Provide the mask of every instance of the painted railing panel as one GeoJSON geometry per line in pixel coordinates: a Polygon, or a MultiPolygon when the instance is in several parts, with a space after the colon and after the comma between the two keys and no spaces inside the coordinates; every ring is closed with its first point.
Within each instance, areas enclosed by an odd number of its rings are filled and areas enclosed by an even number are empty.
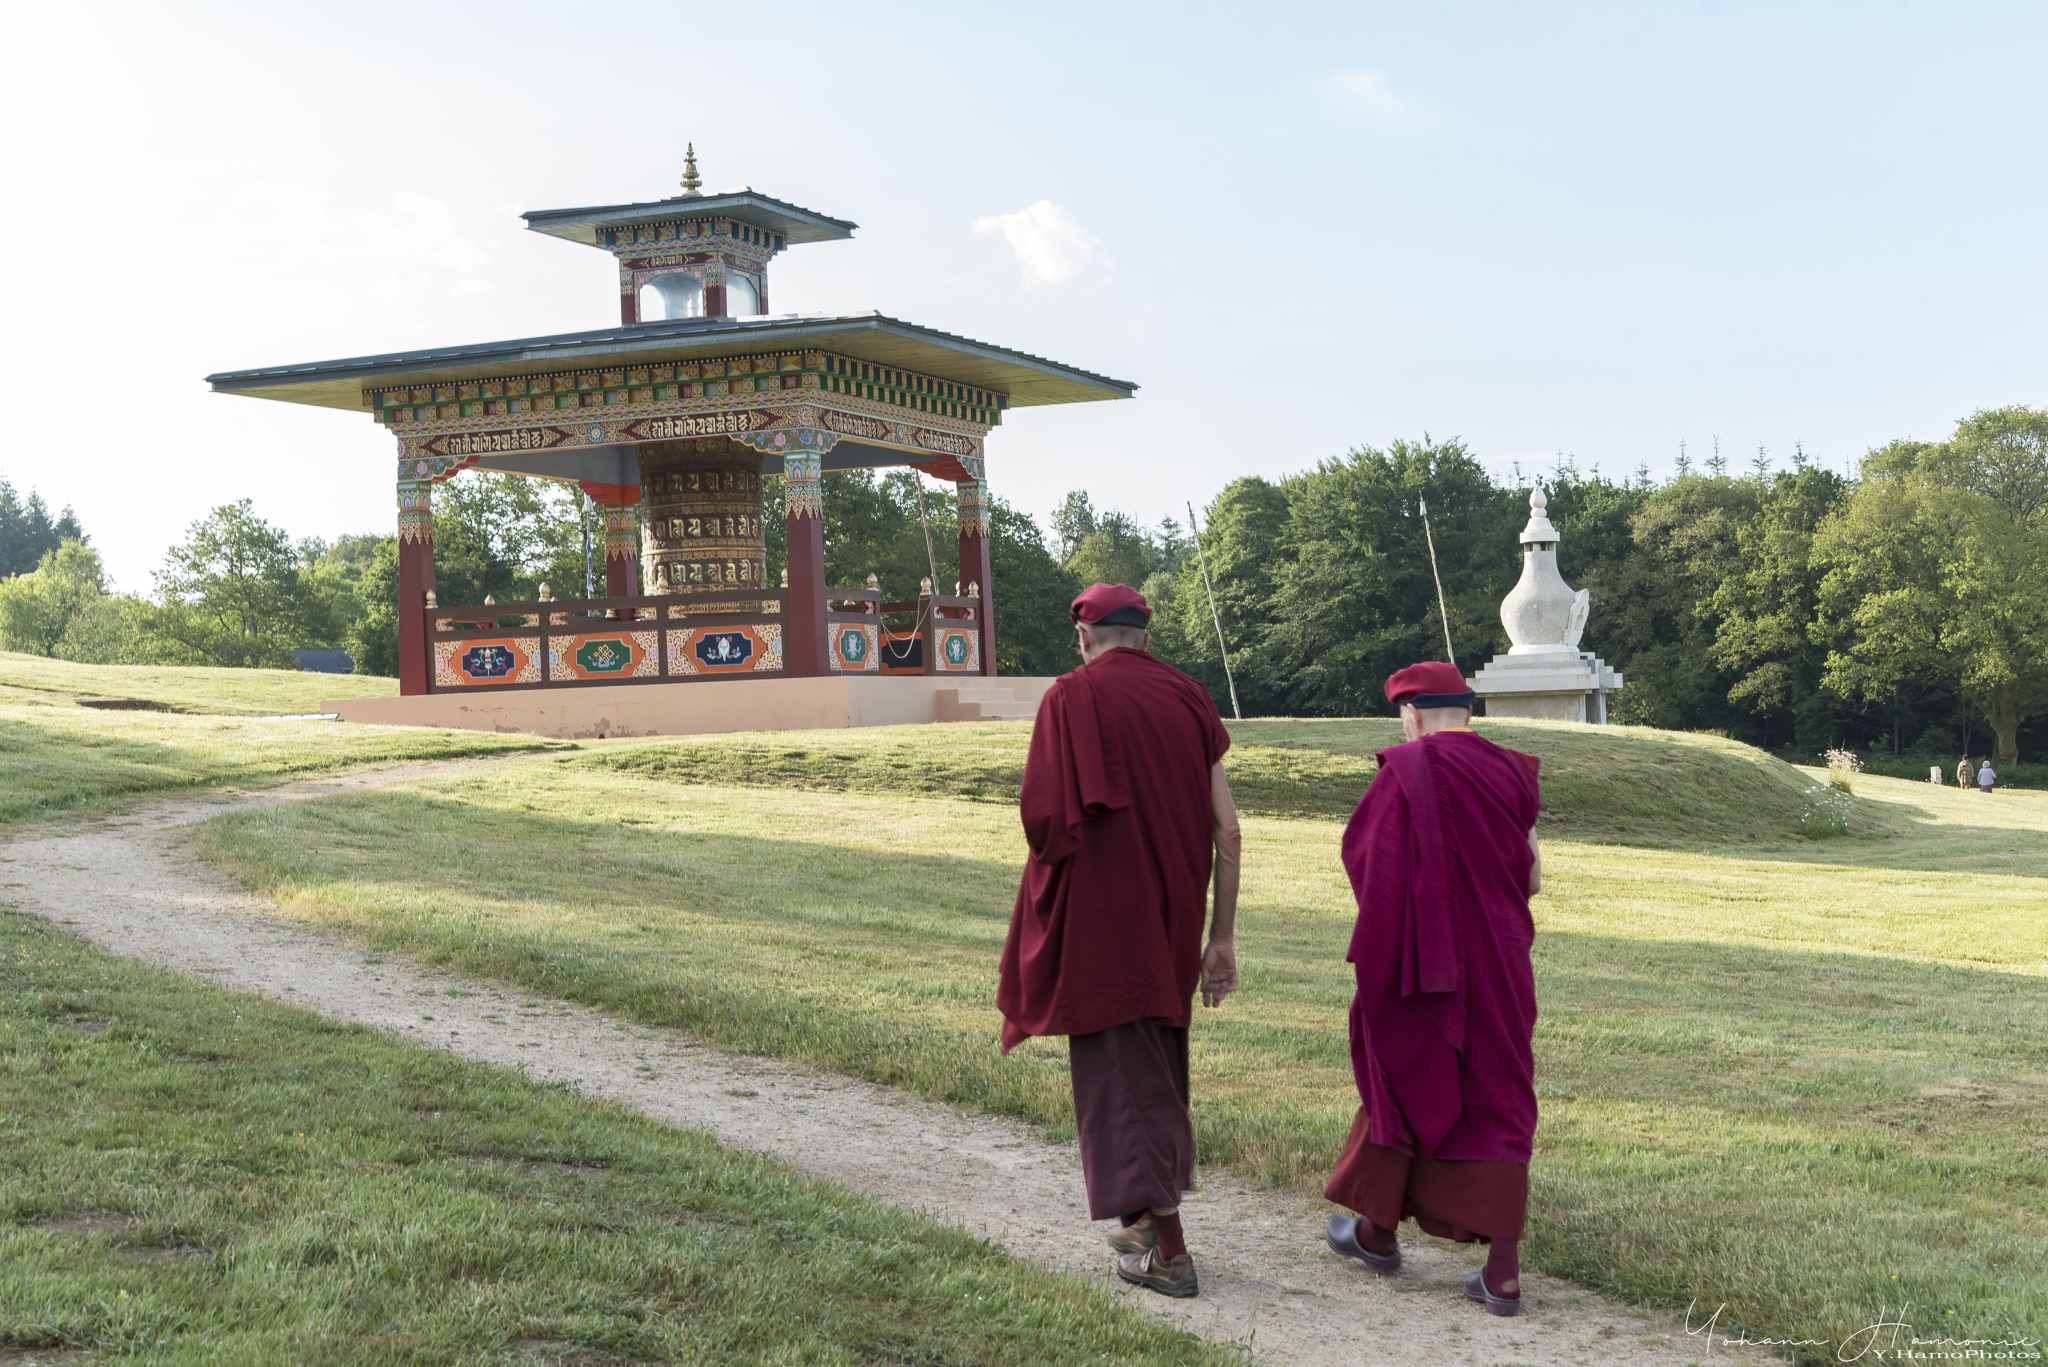
{"type": "MultiPolygon", "coordinates": [[[[784,636],[788,590],[753,590],[701,595],[597,598],[429,608],[427,633],[431,670],[430,691],[581,686],[787,675],[784,636]]],[[[922,595],[914,600],[885,604],[875,589],[828,588],[825,596],[829,672],[836,674],[976,675],[980,672],[980,597],[922,595]]]]}
{"type": "Polygon", "coordinates": [[[582,686],[685,681],[742,675],[757,677],[783,674],[783,620],[787,594],[779,589],[687,596],[639,596],[429,607],[427,636],[432,670],[429,691],[582,686]]]}

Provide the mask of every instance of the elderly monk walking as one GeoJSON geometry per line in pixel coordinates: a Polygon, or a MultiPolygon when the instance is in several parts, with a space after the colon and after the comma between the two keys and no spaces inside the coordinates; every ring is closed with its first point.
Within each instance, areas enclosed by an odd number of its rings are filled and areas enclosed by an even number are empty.
{"type": "Polygon", "coordinates": [[[1495,1315],[1516,1315],[1520,1310],[1518,1250],[1527,1204],[1527,1170],[1537,1116],[1531,1047],[1536,1008],[1530,953],[1533,932],[1528,899],[1540,886],[1540,860],[1533,831],[1539,804],[1535,757],[1494,745],[1469,728],[1473,696],[1456,667],[1435,662],[1411,665],[1386,681],[1386,696],[1399,706],[1407,742],[1379,752],[1379,768],[1345,831],[1341,854],[1360,909],[1348,956],[1358,983],[1350,1014],[1351,1053],[1361,1106],[1326,1195],[1363,1218],[1330,1217],[1326,1238],[1333,1249],[1386,1274],[1402,1262],[1394,1230],[1405,1216],[1438,1237],[1491,1243],[1485,1267],[1468,1275],[1465,1293],[1495,1315]]]}
{"type": "Polygon", "coordinates": [[[1206,1005],[1217,1006],[1236,984],[1233,932],[1241,839],[1221,759],[1231,742],[1204,687],[1146,653],[1150,610],[1144,596],[1122,585],[1095,584],[1070,605],[1083,666],[1058,680],[1039,704],[1022,782],[1020,806],[1029,852],[1001,963],[999,995],[1004,1053],[1029,1035],[1068,1035],[1074,1106],[1091,1219],[1117,1218],[1115,1273],[1125,1280],[1177,1298],[1197,1295],[1198,1281],[1179,1218],[1179,1202],[1193,1179],[1194,1141],[1189,1110],[1188,1030],[1197,982],[1206,1005]],[[1201,934],[1213,858],[1215,897],[1207,948],[1201,934]]]}

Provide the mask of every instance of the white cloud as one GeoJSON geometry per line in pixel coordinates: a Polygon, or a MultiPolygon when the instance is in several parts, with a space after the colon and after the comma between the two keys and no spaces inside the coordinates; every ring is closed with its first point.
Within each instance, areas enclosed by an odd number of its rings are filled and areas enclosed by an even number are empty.
{"type": "Polygon", "coordinates": [[[1040,200],[1021,210],[1007,214],[987,216],[976,219],[973,227],[977,234],[1001,233],[1024,266],[1026,287],[1059,284],[1071,279],[1091,262],[1102,259],[1097,251],[1100,244],[1065,208],[1049,200],[1040,200]]]}
{"type": "Polygon", "coordinates": [[[1325,76],[1318,82],[1325,98],[1340,109],[1380,122],[1392,123],[1402,121],[1410,112],[1410,104],[1394,92],[1387,76],[1383,72],[1361,69],[1332,73],[1325,76]]]}

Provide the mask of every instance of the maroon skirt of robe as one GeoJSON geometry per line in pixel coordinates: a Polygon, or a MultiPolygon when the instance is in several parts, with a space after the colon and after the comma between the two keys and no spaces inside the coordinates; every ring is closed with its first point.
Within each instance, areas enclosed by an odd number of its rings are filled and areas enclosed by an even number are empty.
{"type": "Polygon", "coordinates": [[[1419,1153],[1413,1156],[1370,1141],[1370,1114],[1361,1106],[1338,1164],[1326,1188],[1325,1197],[1391,1230],[1409,1216],[1428,1234],[1462,1242],[1520,1239],[1524,1230],[1528,1189],[1526,1164],[1480,1160],[1441,1160],[1419,1153]]]}
{"type": "Polygon", "coordinates": [[[1174,1207],[1193,1186],[1194,1142],[1189,1106],[1188,1029],[1148,1018],[1069,1039],[1076,1125],[1091,1219],[1099,1220],[1128,1215],[1153,1207],[1174,1207]]]}

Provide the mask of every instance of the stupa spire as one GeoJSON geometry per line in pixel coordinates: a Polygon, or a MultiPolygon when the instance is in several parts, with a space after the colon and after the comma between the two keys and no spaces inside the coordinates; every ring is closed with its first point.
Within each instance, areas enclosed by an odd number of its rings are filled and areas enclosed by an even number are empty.
{"type": "Polygon", "coordinates": [[[685,197],[697,197],[701,195],[701,179],[698,172],[694,155],[694,144],[686,144],[686,159],[685,166],[681,179],[681,187],[685,197]]]}

